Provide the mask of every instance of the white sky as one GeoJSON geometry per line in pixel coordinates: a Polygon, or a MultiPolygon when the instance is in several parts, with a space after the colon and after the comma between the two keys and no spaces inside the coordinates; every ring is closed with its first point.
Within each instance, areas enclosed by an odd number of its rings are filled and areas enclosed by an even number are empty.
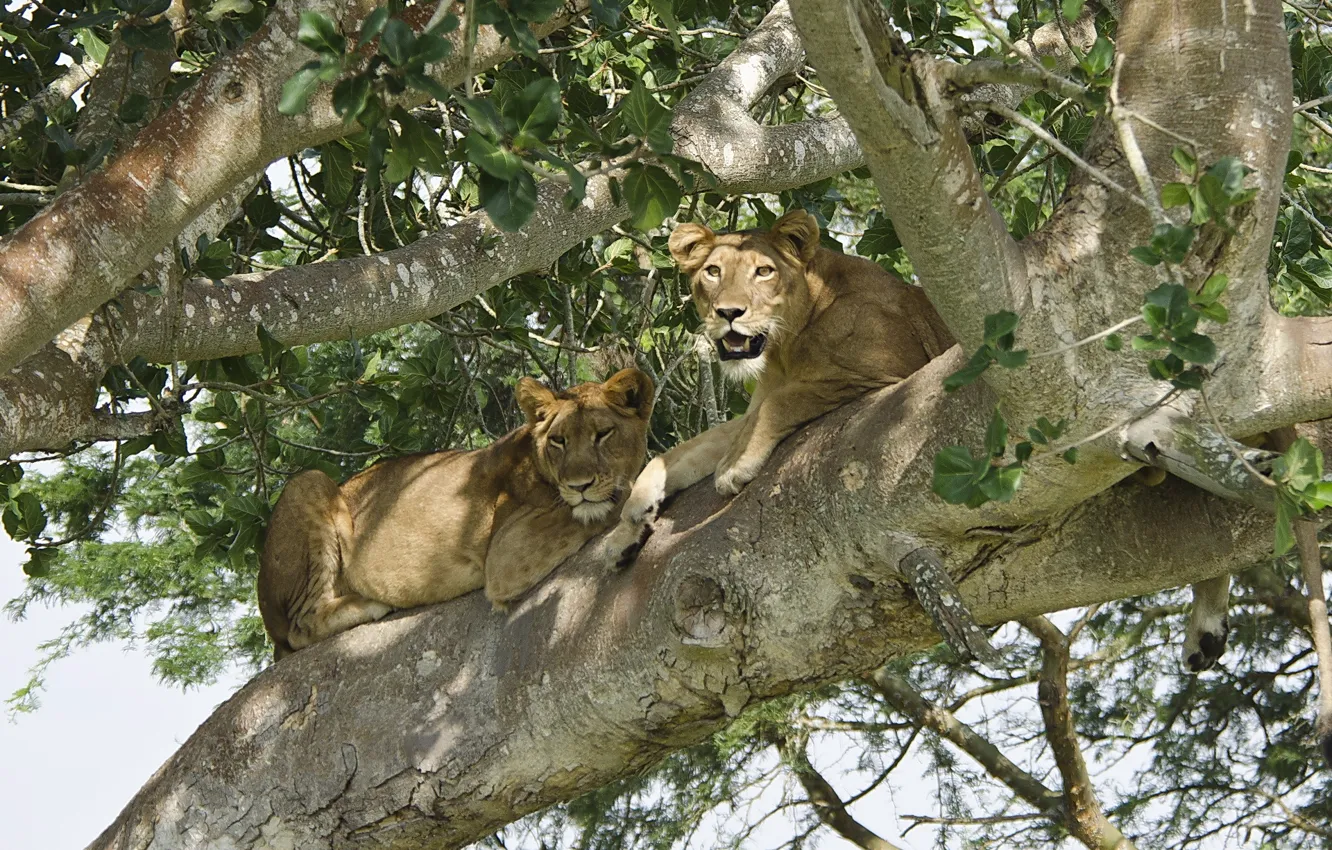
{"type": "MultiPolygon", "coordinates": [[[[185,693],[156,683],[147,656],[118,644],[107,644],[78,652],[50,667],[40,709],[11,722],[0,712],[0,823],[4,824],[4,846],[16,850],[79,850],[98,836],[155,770],[241,682],[235,679],[185,693]]],[[[69,610],[36,608],[19,624],[0,615],[0,699],[26,682],[27,670],[37,660],[36,644],[52,637],[76,615],[69,610]]],[[[19,594],[23,583],[24,549],[0,533],[0,604],[19,594]]]]}

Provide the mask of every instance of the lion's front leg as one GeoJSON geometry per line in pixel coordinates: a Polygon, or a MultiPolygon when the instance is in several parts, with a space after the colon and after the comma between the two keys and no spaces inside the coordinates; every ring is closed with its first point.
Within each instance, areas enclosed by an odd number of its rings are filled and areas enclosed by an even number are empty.
{"type": "Polygon", "coordinates": [[[636,480],[621,512],[620,522],[604,539],[602,545],[603,558],[609,566],[621,568],[630,564],[653,531],[653,524],[669,496],[692,485],[710,474],[745,421],[744,417],[723,423],[681,444],[649,462],[636,480]]]}
{"type": "Polygon", "coordinates": [[[804,424],[834,409],[862,392],[854,387],[837,387],[806,383],[791,383],[774,390],[763,399],[756,409],[752,407],[745,417],[746,423],[716,467],[716,489],[721,495],[734,496],[757,476],[779,443],[804,424]]]}

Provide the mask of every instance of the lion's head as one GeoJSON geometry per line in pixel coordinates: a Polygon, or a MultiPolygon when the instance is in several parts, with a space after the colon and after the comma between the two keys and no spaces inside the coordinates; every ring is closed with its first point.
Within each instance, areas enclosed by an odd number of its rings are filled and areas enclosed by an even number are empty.
{"type": "Polygon", "coordinates": [[[633,368],[621,370],[604,383],[584,383],[557,394],[531,378],[522,378],[517,387],[517,399],[532,430],[538,471],[554,485],[579,522],[590,523],[607,519],[624,497],[644,464],[647,446],[647,429],[654,401],[654,384],[646,374],[633,368]]]}
{"type": "Polygon", "coordinates": [[[739,382],[762,373],[766,354],[779,345],[783,337],[798,330],[793,324],[809,310],[809,291],[804,272],[819,247],[819,226],[811,214],[797,209],[779,218],[770,229],[719,234],[700,224],[687,223],[675,228],[669,240],[670,252],[681,269],[691,277],[693,300],[707,336],[715,344],[725,375],[739,382]]]}

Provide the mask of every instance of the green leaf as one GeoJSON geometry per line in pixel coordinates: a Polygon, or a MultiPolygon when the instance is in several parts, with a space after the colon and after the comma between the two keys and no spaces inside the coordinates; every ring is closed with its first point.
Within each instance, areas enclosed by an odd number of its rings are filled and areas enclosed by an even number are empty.
{"type": "Polygon", "coordinates": [[[1002,503],[1011,501],[1020,486],[1023,474],[1023,467],[1015,464],[1002,468],[991,467],[978,484],[979,491],[990,500],[997,501],[1002,503]]]}
{"type": "Polygon", "coordinates": [[[1063,0],[1061,7],[1061,11],[1065,19],[1069,21],[1075,20],[1081,15],[1084,4],[1084,0],[1063,0]]]}
{"type": "Polygon", "coordinates": [[[876,211],[872,216],[861,238],[856,245],[856,251],[860,256],[871,258],[882,256],[893,253],[900,248],[901,244],[891,220],[886,216],[876,211]]]}
{"type": "Polygon", "coordinates": [[[1047,445],[1049,441],[1041,429],[1034,427],[1030,427],[1027,432],[1031,441],[1039,445],[1047,445]]]}
{"type": "Polygon", "coordinates": [[[562,114],[560,85],[555,79],[543,77],[528,84],[519,95],[504,104],[503,113],[514,121],[517,128],[515,135],[515,147],[541,147],[555,131],[562,114]]]}
{"type": "Polygon", "coordinates": [[[1019,322],[1018,314],[1008,311],[1003,311],[985,316],[983,336],[985,342],[992,345],[997,345],[1002,338],[1014,332],[1019,322]]]}
{"type": "Polygon", "coordinates": [[[1143,264],[1150,266],[1155,266],[1160,264],[1162,259],[1159,253],[1149,247],[1143,246],[1138,246],[1129,250],[1129,255],[1143,264]]]}
{"type": "Polygon", "coordinates": [[[59,556],[59,550],[54,548],[34,547],[29,547],[27,551],[28,560],[23,567],[23,572],[30,577],[39,578],[48,576],[59,556]]]}
{"type": "Polygon", "coordinates": [[[1212,274],[1205,282],[1202,288],[1193,298],[1194,303],[1201,304],[1209,304],[1215,302],[1227,290],[1229,283],[1228,276],[1223,274],[1212,274]]]}
{"type": "Polygon", "coordinates": [[[1089,76],[1095,78],[1106,72],[1111,66],[1114,53],[1114,44],[1103,36],[1098,36],[1092,48],[1082,60],[1081,65],[1089,76]]]}
{"type": "Polygon", "coordinates": [[[988,346],[982,346],[971,359],[967,365],[943,379],[943,386],[946,392],[953,392],[976,381],[989,367],[994,361],[990,355],[988,346]]]}
{"type": "Polygon", "coordinates": [[[1195,228],[1188,226],[1181,226],[1170,224],[1158,224],[1153,230],[1151,246],[1160,256],[1164,261],[1176,264],[1181,263],[1186,256],[1196,234],[1195,228]]]}
{"type": "Polygon", "coordinates": [[[1113,352],[1121,351],[1123,344],[1123,337],[1117,333],[1109,334],[1104,340],[1103,344],[1106,350],[1113,352]]]}
{"type": "Polygon", "coordinates": [[[301,44],[318,53],[339,57],[344,54],[346,43],[333,20],[318,11],[302,11],[300,15],[297,38],[301,44]]]}
{"type": "Polygon", "coordinates": [[[1206,335],[1192,333],[1172,340],[1169,344],[1170,351],[1183,361],[1202,364],[1210,363],[1215,359],[1216,351],[1214,342],[1206,335]]]}
{"type": "Polygon", "coordinates": [[[369,74],[360,74],[340,81],[334,88],[332,95],[332,104],[335,112],[346,124],[358,119],[368,102],[372,93],[372,81],[369,74]]]}
{"type": "Polygon", "coordinates": [[[1293,528],[1292,524],[1299,514],[1298,508],[1284,492],[1278,491],[1275,509],[1276,515],[1274,541],[1274,556],[1279,557],[1287,553],[1292,547],[1294,543],[1293,528]]]}
{"type": "Polygon", "coordinates": [[[317,87],[319,83],[319,62],[308,64],[299,70],[284,83],[278,106],[279,113],[290,116],[301,114],[306,110],[309,97],[317,87]]]}
{"type": "Polygon", "coordinates": [[[502,180],[509,180],[524,171],[522,160],[511,152],[498,146],[487,137],[473,130],[464,140],[464,147],[469,161],[476,165],[489,175],[502,180]]]}
{"type": "Polygon", "coordinates": [[[222,19],[226,14],[246,15],[255,8],[250,0],[215,0],[209,8],[205,16],[210,22],[216,22],[222,19]]]}
{"type": "Polygon", "coordinates": [[[1172,151],[1172,157],[1182,172],[1191,178],[1195,176],[1197,172],[1197,165],[1195,157],[1185,149],[1181,147],[1175,147],[1172,151]]]}
{"type": "Polygon", "coordinates": [[[664,219],[677,211],[682,196],[680,188],[668,172],[655,166],[639,166],[630,169],[622,181],[625,197],[633,213],[633,224],[636,229],[646,231],[659,226],[664,219]]]}
{"type": "Polygon", "coordinates": [[[1020,368],[1026,364],[1029,357],[1029,351],[1026,349],[1014,350],[994,349],[992,354],[996,362],[1005,368],[1012,369],[1020,368]]]}
{"type": "Polygon", "coordinates": [[[669,153],[673,146],[673,141],[669,132],[671,113],[657,102],[640,79],[621,103],[620,114],[628,131],[646,141],[657,153],[669,153]]]}
{"type": "Polygon", "coordinates": [[[519,171],[508,181],[484,172],[479,179],[480,201],[494,224],[502,230],[513,232],[519,230],[530,218],[536,207],[537,191],[535,183],[531,175],[525,171],[519,171]]]}
{"type": "Polygon", "coordinates": [[[1182,183],[1172,182],[1164,185],[1161,190],[1160,197],[1162,205],[1167,209],[1190,204],[1191,200],[1189,188],[1182,183]]]}
{"type": "Polygon", "coordinates": [[[22,466],[16,463],[6,463],[0,463],[0,484],[7,485],[17,484],[23,477],[24,473],[22,466]]]}
{"type": "Polygon", "coordinates": [[[1131,341],[1131,349],[1139,351],[1151,351],[1164,350],[1169,347],[1168,341],[1156,337],[1152,335],[1137,335],[1131,341]]]}
{"type": "Polygon", "coordinates": [[[267,366],[272,367],[277,361],[287,346],[275,338],[261,322],[256,327],[257,336],[260,343],[262,359],[267,366]]]}
{"type": "Polygon", "coordinates": [[[994,411],[985,436],[985,447],[990,457],[1002,457],[1006,450],[1008,435],[1008,429],[1007,424],[997,407],[994,411]]]}
{"type": "Polygon", "coordinates": [[[512,14],[520,20],[531,23],[540,23],[548,20],[559,10],[562,0],[510,0],[509,7],[512,14]]]}
{"type": "Polygon", "coordinates": [[[591,10],[595,18],[602,24],[608,27],[613,27],[617,24],[622,13],[624,4],[623,0],[591,0],[591,10]]]}
{"type": "Polygon", "coordinates": [[[410,26],[400,18],[392,18],[386,24],[380,38],[379,52],[385,56],[391,65],[395,67],[403,67],[410,61],[413,53],[416,37],[410,26]]]}
{"type": "Polygon", "coordinates": [[[47,517],[41,502],[33,493],[23,492],[13,499],[6,508],[0,520],[11,539],[18,540],[35,539],[47,526],[47,517]]]}
{"type": "Polygon", "coordinates": [[[936,454],[934,460],[932,490],[946,502],[953,504],[965,504],[975,495],[978,483],[986,474],[990,468],[987,458],[973,459],[968,448],[961,446],[949,446],[936,454]]]}
{"type": "Polygon", "coordinates": [[[383,31],[390,14],[387,6],[382,6],[372,11],[365,19],[362,25],[357,42],[357,49],[363,48],[380,35],[383,31]]]}
{"type": "Polygon", "coordinates": [[[1025,464],[1031,456],[1034,450],[1033,443],[1029,441],[1021,441],[1015,447],[1014,453],[1017,463],[1021,464],[1025,464]]]}
{"type": "Polygon", "coordinates": [[[1062,459],[1067,463],[1071,465],[1076,464],[1078,457],[1078,449],[1074,447],[1067,450],[1061,454],[1062,459]]]}
{"type": "Polygon", "coordinates": [[[1299,437],[1273,464],[1273,473],[1277,480],[1288,485],[1296,491],[1300,491],[1320,481],[1323,474],[1323,454],[1307,439],[1299,437]]]}

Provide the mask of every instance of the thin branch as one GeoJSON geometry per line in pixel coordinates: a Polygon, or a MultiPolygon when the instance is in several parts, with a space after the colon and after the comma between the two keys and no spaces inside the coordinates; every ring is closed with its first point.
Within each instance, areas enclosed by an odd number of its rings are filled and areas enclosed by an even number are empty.
{"type": "Polygon", "coordinates": [[[848,841],[865,850],[903,850],[898,846],[888,841],[859,822],[847,810],[845,804],[835,789],[813,766],[808,758],[806,747],[807,740],[804,734],[791,736],[780,730],[771,730],[767,736],[778,749],[807,794],[808,801],[821,821],[848,841]]]}
{"type": "Polygon", "coordinates": [[[1065,634],[1043,616],[1021,620],[1022,624],[1040,640],[1043,650],[1043,671],[1038,687],[1038,698],[1049,744],[1063,782],[1065,804],[1068,815],[1066,824],[1077,839],[1093,850],[1128,850],[1135,847],[1105,816],[1096,797],[1074,726],[1072,712],[1068,699],[1069,644],[1065,634]]]}
{"type": "Polygon", "coordinates": [[[69,98],[80,88],[91,80],[100,69],[101,65],[86,54],[84,60],[71,68],[36,96],[29,100],[9,117],[0,123],[0,148],[8,144],[17,134],[23,125],[36,118],[39,110],[48,111],[57,104],[69,98]]]}
{"type": "Polygon", "coordinates": [[[967,105],[977,111],[988,111],[1001,116],[1040,137],[1042,141],[1068,159],[1075,165],[1086,172],[1098,182],[1111,190],[1122,194],[1134,203],[1151,211],[1151,205],[1141,197],[1120,184],[1103,171],[1087,162],[1071,149],[1039,124],[1026,116],[1002,104],[989,101],[969,101],[967,105]]]}
{"type": "Polygon", "coordinates": [[[926,728],[956,745],[978,762],[991,776],[1008,786],[1019,797],[1039,810],[1044,816],[1058,823],[1065,823],[1066,811],[1058,793],[1048,788],[1035,777],[1011,761],[993,744],[948,711],[930,702],[904,679],[892,673],[885,667],[875,671],[871,678],[873,684],[895,709],[921,728],[926,728]]]}

